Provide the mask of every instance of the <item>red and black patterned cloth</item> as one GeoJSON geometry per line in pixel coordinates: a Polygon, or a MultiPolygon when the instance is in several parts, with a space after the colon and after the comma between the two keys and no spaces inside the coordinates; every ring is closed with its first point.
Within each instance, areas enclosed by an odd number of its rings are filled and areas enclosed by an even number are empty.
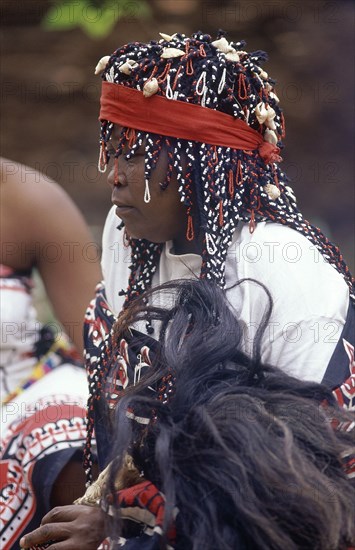
{"type": "MultiPolygon", "coordinates": [[[[124,523],[129,522],[131,525],[129,538],[124,536],[119,539],[119,545],[126,550],[151,550],[161,548],[165,505],[165,500],[163,495],[154,484],[149,481],[145,480],[140,483],[128,488],[118,491],[115,496],[116,506],[120,507],[120,513],[124,523]]],[[[166,548],[173,550],[175,545],[176,535],[175,527],[172,526],[167,535],[166,548]]],[[[110,539],[106,539],[99,548],[102,550],[109,549],[112,542],[110,539]]],[[[108,513],[113,513],[111,506],[108,513]]]]}
{"type": "MultiPolygon", "coordinates": [[[[20,537],[39,526],[42,518],[50,509],[50,497],[54,482],[65,465],[72,460],[81,461],[86,434],[86,393],[85,370],[78,360],[78,354],[65,334],[60,337],[34,319],[31,325],[26,320],[30,319],[33,310],[31,293],[32,283],[30,272],[18,272],[1,264],[0,275],[1,304],[9,314],[9,326],[17,327],[16,336],[5,351],[6,338],[1,341],[2,360],[0,367],[3,372],[0,450],[0,546],[3,550],[18,549],[20,537]],[[8,383],[11,377],[11,372],[27,361],[28,367],[21,371],[23,377],[17,387],[8,383]],[[16,314],[20,316],[18,320],[14,319],[16,314]]],[[[2,315],[2,333],[7,322],[2,315]]]]}

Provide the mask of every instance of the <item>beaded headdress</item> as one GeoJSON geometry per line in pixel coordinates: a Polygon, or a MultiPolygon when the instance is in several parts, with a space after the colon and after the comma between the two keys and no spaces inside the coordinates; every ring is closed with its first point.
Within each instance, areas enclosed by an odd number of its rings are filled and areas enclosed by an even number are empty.
{"type": "MultiPolygon", "coordinates": [[[[168,166],[165,180],[161,184],[163,191],[169,185],[174,169],[177,175],[179,193],[187,214],[186,240],[193,240],[197,234],[202,236],[202,257],[201,278],[213,280],[224,289],[226,256],[239,220],[248,223],[252,233],[258,221],[273,221],[293,228],[304,235],[344,277],[350,288],[353,297],[353,280],[338,248],[327,239],[318,228],[310,224],[298,210],[294,194],[279,164],[282,159],[279,155],[285,133],[284,120],[275,88],[275,82],[260,66],[268,58],[264,52],[258,51],[249,53],[244,50],[245,41],[228,42],[224,32],[220,31],[216,40],[198,31],[190,37],[180,34],[168,35],[161,33],[161,40],[146,44],[137,42],[127,44],[99,61],[95,73],[102,72],[103,84],[100,119],[101,125],[99,170],[104,172],[111,156],[107,146],[115,122],[123,127],[114,158],[117,179],[119,156],[128,148],[125,158],[131,158],[146,139],[144,201],[150,201],[149,180],[163,148],[167,150],[168,166]],[[255,142],[227,139],[229,130],[236,135],[238,124],[244,134],[255,138],[255,142]],[[177,123],[176,112],[185,110],[198,113],[195,118],[177,123]],[[218,119],[219,124],[215,134],[206,128],[206,121],[218,119]],[[136,105],[142,117],[134,115],[136,105]],[[172,108],[159,109],[168,102],[172,108]],[[186,159],[186,168],[183,168],[182,157],[186,159]],[[150,116],[143,117],[146,108],[150,116]],[[154,127],[154,112],[158,121],[154,127]]],[[[158,264],[163,245],[140,239],[131,238],[132,258],[131,272],[126,293],[126,305],[136,296],[148,289],[158,264]]]]}

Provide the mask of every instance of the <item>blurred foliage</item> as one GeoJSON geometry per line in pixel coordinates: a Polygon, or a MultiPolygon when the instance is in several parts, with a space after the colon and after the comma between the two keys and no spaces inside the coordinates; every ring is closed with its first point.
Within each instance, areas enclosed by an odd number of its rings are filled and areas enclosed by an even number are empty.
{"type": "Polygon", "coordinates": [[[43,28],[50,31],[57,30],[68,30],[79,27],[89,36],[93,38],[100,38],[108,36],[117,21],[124,18],[132,21],[133,19],[148,17],[151,12],[149,4],[146,0],[136,0],[132,1],[122,0],[105,0],[100,2],[91,0],[61,0],[53,5],[46,14],[42,22],[43,28]]]}

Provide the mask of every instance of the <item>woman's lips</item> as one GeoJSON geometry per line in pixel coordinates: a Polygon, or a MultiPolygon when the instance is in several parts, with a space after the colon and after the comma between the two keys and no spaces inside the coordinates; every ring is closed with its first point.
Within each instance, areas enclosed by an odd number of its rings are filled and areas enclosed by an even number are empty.
{"type": "Polygon", "coordinates": [[[114,205],[116,205],[117,208],[133,208],[133,207],[125,203],[117,201],[112,201],[114,205]]]}
{"type": "Polygon", "coordinates": [[[131,206],[121,203],[114,201],[112,203],[116,205],[116,215],[120,217],[125,215],[134,210],[135,208],[131,206]]]}
{"type": "Polygon", "coordinates": [[[114,189],[112,195],[111,199],[113,204],[116,205],[116,212],[119,216],[119,213],[123,213],[131,211],[134,207],[132,207],[129,203],[129,198],[127,197],[122,196],[122,193],[117,193],[117,189],[114,189]]]}

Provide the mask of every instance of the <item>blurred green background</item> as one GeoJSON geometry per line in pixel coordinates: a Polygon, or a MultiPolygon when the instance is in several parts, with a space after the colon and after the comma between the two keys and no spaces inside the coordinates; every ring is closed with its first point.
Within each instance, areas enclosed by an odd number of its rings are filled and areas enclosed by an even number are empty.
{"type": "Polygon", "coordinates": [[[159,31],[170,34],[177,31],[189,34],[199,29],[215,35],[219,28],[226,30],[230,40],[246,39],[248,50],[262,49],[269,53],[270,60],[264,67],[278,81],[277,90],[285,116],[287,132],[283,154],[283,168],[291,179],[303,213],[341,247],[348,263],[354,272],[354,166],[353,162],[354,116],[353,104],[354,76],[353,54],[354,50],[354,3],[350,1],[258,0],[245,1],[161,0],[132,1],[120,0],[22,0],[1,2],[2,35],[1,94],[1,154],[41,171],[60,183],[77,203],[99,242],[106,213],[110,207],[110,192],[103,175],[97,174],[98,138],[98,114],[101,79],[93,75],[97,60],[128,41],[157,39],[159,31]]]}

